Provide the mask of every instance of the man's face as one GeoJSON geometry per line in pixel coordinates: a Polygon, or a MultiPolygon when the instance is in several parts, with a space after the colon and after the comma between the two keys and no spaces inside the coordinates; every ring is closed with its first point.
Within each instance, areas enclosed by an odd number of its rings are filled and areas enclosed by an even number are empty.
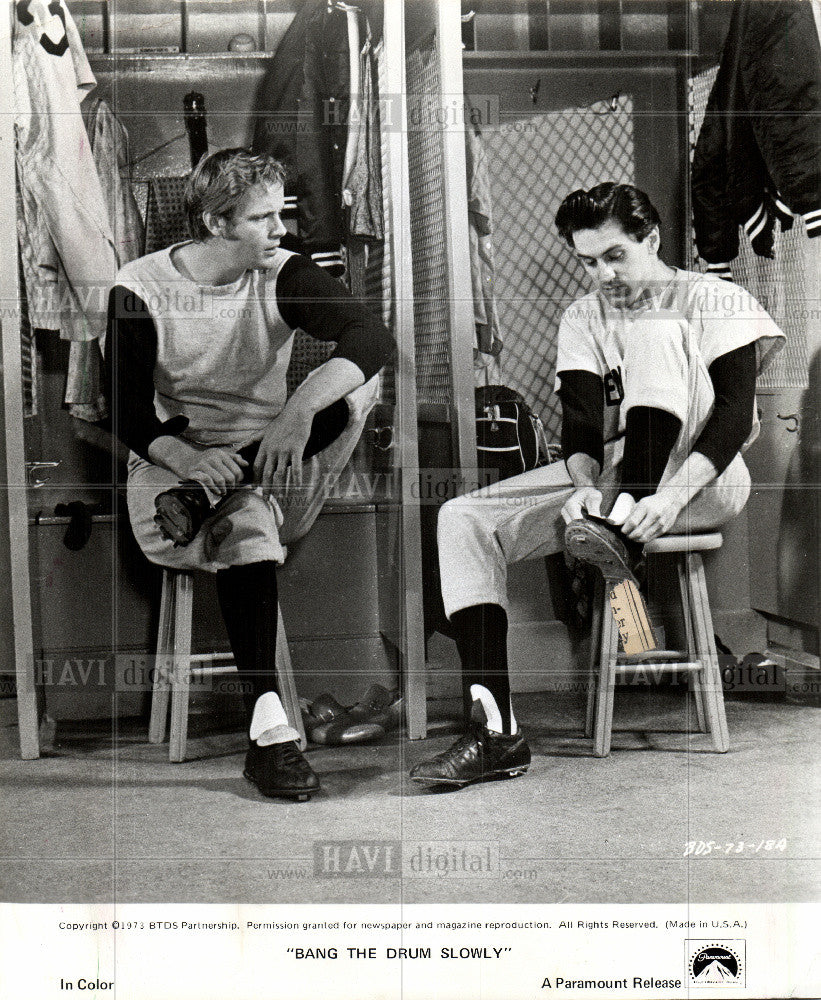
{"type": "Polygon", "coordinates": [[[614,306],[625,307],[634,303],[643,290],[654,280],[658,263],[658,232],[655,228],[644,240],[639,241],[626,233],[618,222],[609,221],[599,228],[580,230],[573,234],[573,242],[576,254],[597,288],[614,306]]]}
{"type": "Polygon", "coordinates": [[[249,189],[235,209],[231,218],[225,220],[222,236],[230,247],[237,264],[249,269],[270,267],[281,238],[287,231],[281,220],[281,213],[284,207],[284,190],[282,184],[266,185],[260,184],[249,189]]]}

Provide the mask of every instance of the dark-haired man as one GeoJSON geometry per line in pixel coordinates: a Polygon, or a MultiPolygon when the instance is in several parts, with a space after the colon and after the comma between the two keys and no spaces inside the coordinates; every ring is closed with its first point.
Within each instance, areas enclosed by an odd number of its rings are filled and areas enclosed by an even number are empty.
{"type": "Polygon", "coordinates": [[[391,336],[375,317],[309,259],[282,249],[283,167],[271,158],[229,148],[204,156],[190,177],[184,197],[192,239],[131,262],[119,272],[110,300],[106,356],[115,432],[131,450],[128,472],[128,507],[134,534],[147,558],[165,567],[215,572],[219,602],[239,672],[249,687],[249,746],[244,773],[266,796],[304,797],[318,790],[319,780],[300,751],[278,695],[274,670],[278,598],[275,567],[285,559],[285,544],[307,532],[355,446],[376,395],[376,375],[394,350],[391,336]],[[204,487],[209,501],[205,521],[191,538],[168,522],[164,533],[155,521],[156,497],[177,489],[181,481],[204,487]],[[337,342],[332,355],[287,398],[286,376],[296,327],[319,339],[337,342]],[[340,399],[345,402],[340,420],[324,423],[324,439],[307,450],[319,414],[340,413],[340,399]]]}
{"type": "Polygon", "coordinates": [[[631,185],[607,183],[568,195],[556,216],[558,230],[589,276],[594,289],[567,309],[559,328],[556,385],[562,405],[562,461],[448,502],[439,513],[439,540],[442,592],[461,658],[466,705],[480,700],[487,722],[459,739],[450,749],[416,766],[410,774],[415,781],[459,785],[522,774],[530,764],[530,753],[511,710],[507,658],[507,564],[562,551],[566,535],[571,552],[630,577],[629,545],[638,546],[666,532],[713,529],[735,516],[745,505],[751,480],[740,452],[756,438],[755,379],[783,342],[783,335],[763,309],[742,287],[670,266],[659,257],[659,216],[646,194],[631,185]],[[607,514],[622,536],[582,516],[607,514]]]}

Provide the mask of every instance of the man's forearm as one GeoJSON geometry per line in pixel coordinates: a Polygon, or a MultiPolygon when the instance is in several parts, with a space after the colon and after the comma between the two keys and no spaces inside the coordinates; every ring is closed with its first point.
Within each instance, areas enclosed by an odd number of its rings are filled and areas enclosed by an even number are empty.
{"type": "Polygon", "coordinates": [[[196,450],[189,444],[177,437],[163,435],[154,439],[148,446],[148,457],[152,463],[168,470],[183,478],[187,475],[192,460],[195,456],[196,450]]]}
{"type": "Polygon", "coordinates": [[[703,488],[716,479],[716,469],[712,462],[700,452],[694,451],[687,458],[680,468],[670,479],[659,488],[659,492],[664,491],[674,495],[682,510],[696,495],[703,488]]]}
{"type": "Polygon", "coordinates": [[[297,412],[312,417],[318,412],[354,390],[363,384],[365,380],[361,369],[354,363],[344,358],[331,358],[309,374],[297,388],[289,399],[284,411],[297,412]]]}
{"type": "Polygon", "coordinates": [[[571,479],[576,489],[588,486],[596,486],[601,473],[601,466],[595,458],[583,452],[575,452],[566,461],[566,466],[571,479]]]}

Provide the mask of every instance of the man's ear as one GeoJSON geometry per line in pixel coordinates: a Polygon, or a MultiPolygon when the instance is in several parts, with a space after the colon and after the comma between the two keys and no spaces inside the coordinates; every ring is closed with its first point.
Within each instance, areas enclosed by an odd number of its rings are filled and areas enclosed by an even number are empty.
{"type": "Polygon", "coordinates": [[[658,226],[654,226],[645,239],[646,239],[647,244],[651,251],[657,254],[660,248],[660,232],[658,226]]]}
{"type": "Polygon", "coordinates": [[[228,224],[227,218],[223,215],[209,212],[205,212],[202,217],[204,225],[212,236],[219,237],[223,237],[227,234],[228,224]]]}

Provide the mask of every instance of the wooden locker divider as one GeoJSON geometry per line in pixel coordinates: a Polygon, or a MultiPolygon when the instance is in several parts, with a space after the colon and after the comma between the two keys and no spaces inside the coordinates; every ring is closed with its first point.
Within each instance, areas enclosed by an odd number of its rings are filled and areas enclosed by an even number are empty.
{"type": "Polygon", "coordinates": [[[399,634],[391,637],[397,642],[402,670],[405,680],[406,714],[410,739],[423,739],[427,733],[426,672],[423,613],[420,512],[414,493],[419,476],[418,440],[414,346],[414,321],[408,178],[404,8],[400,3],[386,2],[384,14],[384,37],[389,107],[399,106],[399,121],[386,111],[383,127],[387,128],[389,202],[392,212],[391,231],[395,303],[395,332],[397,347],[395,372],[396,384],[394,470],[398,476],[400,488],[399,508],[388,515],[391,521],[397,516],[398,556],[396,598],[400,603],[399,634]]]}
{"type": "MultiPolygon", "coordinates": [[[[469,257],[468,204],[464,128],[446,128],[442,131],[443,151],[444,236],[448,261],[448,309],[449,315],[453,452],[459,470],[476,469],[476,437],[473,356],[475,337],[474,309],[469,257]]],[[[454,98],[464,98],[461,40],[461,6],[459,0],[440,0],[436,6],[436,47],[443,105],[454,98]]]]}
{"type": "Polygon", "coordinates": [[[10,582],[13,628],[13,651],[15,665],[20,748],[23,759],[39,758],[38,711],[34,658],[29,558],[28,491],[25,460],[20,317],[20,296],[18,282],[18,254],[16,237],[7,238],[17,232],[15,179],[14,92],[10,84],[12,73],[11,18],[16,7],[9,5],[5,12],[0,12],[0,62],[7,84],[0,89],[0,180],[4,193],[0,203],[1,226],[7,237],[0,245],[0,301],[3,311],[0,321],[3,372],[6,476],[6,498],[8,513],[8,562],[4,545],[0,550],[4,563],[0,568],[10,582]]]}

